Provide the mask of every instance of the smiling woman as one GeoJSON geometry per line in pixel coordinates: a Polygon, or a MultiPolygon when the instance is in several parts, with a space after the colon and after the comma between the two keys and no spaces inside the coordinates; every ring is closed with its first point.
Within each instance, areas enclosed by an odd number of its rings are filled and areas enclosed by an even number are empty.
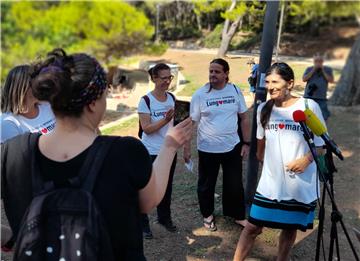
{"type": "MultiPolygon", "coordinates": [[[[320,109],[316,102],[292,96],[291,91],[294,85],[294,74],[290,66],[284,63],[274,63],[266,73],[266,87],[269,91],[271,99],[259,105],[257,115],[257,158],[263,162],[262,174],[260,179],[250,212],[248,222],[241,234],[235,254],[234,261],[244,260],[249,253],[257,235],[261,234],[263,226],[282,230],[279,239],[278,260],[288,260],[290,256],[290,251],[295,241],[298,229],[304,231],[313,227],[314,211],[316,206],[318,183],[315,165],[308,147],[303,137],[302,128],[293,121],[293,112],[297,110],[304,111],[306,102],[311,110],[323,121],[320,109]]],[[[322,146],[323,142],[320,137],[315,137],[314,141],[317,146],[322,146]]]]}

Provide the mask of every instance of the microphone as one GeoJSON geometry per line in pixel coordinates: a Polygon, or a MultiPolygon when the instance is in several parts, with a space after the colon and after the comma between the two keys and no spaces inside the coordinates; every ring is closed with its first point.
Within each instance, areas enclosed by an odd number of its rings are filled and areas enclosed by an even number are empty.
{"type": "Polygon", "coordinates": [[[315,135],[321,137],[324,141],[328,147],[340,160],[344,160],[344,158],[341,152],[341,151],[336,144],[329,136],[326,128],[319,119],[314,112],[309,109],[307,109],[303,112],[306,116],[306,124],[315,135]]]}
{"type": "Polygon", "coordinates": [[[300,110],[297,110],[293,112],[293,121],[299,123],[302,128],[303,132],[303,135],[309,146],[312,153],[315,159],[316,154],[316,150],[314,142],[308,128],[305,123],[306,119],[306,116],[304,112],[300,110]]]}

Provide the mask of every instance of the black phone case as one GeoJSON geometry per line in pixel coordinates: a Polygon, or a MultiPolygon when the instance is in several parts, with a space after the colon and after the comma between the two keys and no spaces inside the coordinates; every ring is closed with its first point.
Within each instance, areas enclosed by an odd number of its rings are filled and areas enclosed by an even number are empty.
{"type": "Polygon", "coordinates": [[[190,102],[177,100],[175,102],[175,108],[174,121],[174,125],[176,125],[182,121],[189,117],[190,111],[190,102]]]}

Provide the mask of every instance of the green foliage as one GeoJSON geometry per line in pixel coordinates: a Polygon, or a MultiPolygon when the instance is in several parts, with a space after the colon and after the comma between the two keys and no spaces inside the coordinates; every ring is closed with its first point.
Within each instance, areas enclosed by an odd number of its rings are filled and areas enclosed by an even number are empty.
{"type": "Polygon", "coordinates": [[[221,13],[221,17],[225,19],[229,19],[231,21],[235,21],[239,16],[243,16],[246,12],[248,8],[245,2],[239,2],[241,3],[237,3],[234,9],[230,11],[223,12],[221,13]]]}
{"type": "Polygon", "coordinates": [[[168,47],[168,44],[164,42],[161,42],[152,44],[146,46],[144,50],[144,53],[150,55],[156,55],[160,56],[160,55],[164,54],[168,47]]]}
{"type": "Polygon", "coordinates": [[[290,2],[289,11],[290,16],[293,16],[295,21],[299,25],[303,25],[312,21],[317,20],[321,22],[329,21],[331,22],[333,18],[356,16],[360,16],[360,5],[358,1],[332,1],[316,0],[311,1],[296,1],[290,2]]]}
{"type": "Polygon", "coordinates": [[[203,43],[204,47],[209,48],[217,48],[220,46],[221,42],[221,38],[223,27],[223,25],[222,24],[218,24],[215,29],[206,36],[203,43]]]}
{"type": "MultiPolygon", "coordinates": [[[[145,15],[127,3],[119,1],[107,2],[81,2],[77,1],[51,2],[36,2],[25,1],[21,2],[1,2],[1,21],[2,33],[1,37],[2,47],[1,53],[3,74],[2,80],[10,68],[21,63],[28,63],[40,55],[44,56],[49,51],[59,46],[69,52],[88,52],[107,62],[113,57],[118,58],[125,55],[141,52],[145,49],[151,50],[150,40],[155,30],[145,15]]],[[[153,50],[162,50],[167,46],[155,46],[153,50]]]]}
{"type": "Polygon", "coordinates": [[[122,130],[128,130],[133,128],[137,128],[139,121],[138,117],[133,117],[135,118],[132,118],[112,127],[106,128],[108,129],[103,129],[101,132],[102,135],[115,135],[117,131],[122,130]]]}

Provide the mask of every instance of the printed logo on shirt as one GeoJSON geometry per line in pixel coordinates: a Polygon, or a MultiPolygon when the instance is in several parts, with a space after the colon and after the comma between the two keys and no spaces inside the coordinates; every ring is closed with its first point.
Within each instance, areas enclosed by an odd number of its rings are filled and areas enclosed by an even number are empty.
{"type": "Polygon", "coordinates": [[[167,111],[154,111],[151,113],[151,117],[152,116],[156,118],[160,118],[158,117],[163,118],[164,118],[166,114],[167,111]]]}
{"type": "Polygon", "coordinates": [[[221,106],[227,104],[231,104],[236,103],[235,97],[233,96],[225,96],[227,97],[217,98],[208,99],[206,102],[207,107],[216,106],[221,106]]]}
{"type": "Polygon", "coordinates": [[[44,124],[46,124],[50,123],[49,125],[42,128],[41,128],[40,132],[43,134],[46,134],[52,131],[55,127],[55,123],[56,122],[52,121],[53,122],[49,121],[44,124]]]}
{"type": "Polygon", "coordinates": [[[302,132],[302,128],[300,125],[293,122],[271,122],[264,128],[267,130],[272,130],[276,131],[281,130],[288,130],[293,131],[302,132]]]}

